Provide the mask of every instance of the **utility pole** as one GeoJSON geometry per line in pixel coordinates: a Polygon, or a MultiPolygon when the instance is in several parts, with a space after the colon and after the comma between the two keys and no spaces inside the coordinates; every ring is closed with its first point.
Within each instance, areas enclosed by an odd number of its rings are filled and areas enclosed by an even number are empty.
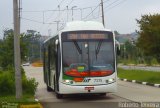
{"type": "Polygon", "coordinates": [[[103,0],[101,0],[101,4],[102,16],[102,22],[105,28],[104,14],[103,4],[103,0]]]}
{"type": "Polygon", "coordinates": [[[16,95],[16,99],[18,99],[22,97],[22,86],[21,71],[20,66],[21,62],[20,57],[21,57],[20,52],[20,19],[18,9],[19,11],[18,4],[18,0],[13,0],[13,12],[14,16],[13,14],[14,18],[13,16],[14,22],[14,57],[15,73],[15,81],[16,95]]]}

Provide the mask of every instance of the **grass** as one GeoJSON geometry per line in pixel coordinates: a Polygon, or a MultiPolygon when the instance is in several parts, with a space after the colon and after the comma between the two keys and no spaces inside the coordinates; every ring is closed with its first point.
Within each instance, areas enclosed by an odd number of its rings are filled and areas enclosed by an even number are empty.
{"type": "Polygon", "coordinates": [[[24,96],[20,99],[16,99],[15,96],[11,95],[7,95],[9,96],[0,96],[0,108],[3,107],[8,108],[12,107],[15,108],[13,107],[20,108],[42,108],[41,104],[40,103],[35,101],[34,97],[30,95],[22,95],[24,96]]]}
{"type": "Polygon", "coordinates": [[[130,80],[134,80],[146,82],[158,84],[160,84],[160,72],[151,71],[141,70],[127,70],[119,68],[118,69],[118,77],[120,78],[124,78],[130,80]]]}
{"type": "Polygon", "coordinates": [[[21,99],[16,99],[14,95],[8,95],[6,96],[5,94],[4,96],[0,96],[0,102],[5,102],[3,101],[12,102],[35,102],[34,97],[30,95],[23,95],[21,99]]]}

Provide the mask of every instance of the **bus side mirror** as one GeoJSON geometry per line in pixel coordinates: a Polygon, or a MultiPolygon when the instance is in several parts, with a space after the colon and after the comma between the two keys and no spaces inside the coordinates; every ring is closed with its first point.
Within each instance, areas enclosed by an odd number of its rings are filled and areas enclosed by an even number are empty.
{"type": "Polygon", "coordinates": [[[56,39],[55,44],[57,46],[59,42],[58,39],[56,39]]]}
{"type": "Polygon", "coordinates": [[[121,53],[119,45],[117,48],[117,55],[119,56],[121,53]]]}
{"type": "Polygon", "coordinates": [[[116,47],[116,51],[117,55],[120,55],[121,51],[120,53],[120,44],[116,39],[115,42],[116,46],[115,44],[116,47]]]}
{"type": "Polygon", "coordinates": [[[56,51],[55,55],[56,54],[58,50],[58,46],[59,42],[57,38],[55,41],[55,53],[56,51]]]}

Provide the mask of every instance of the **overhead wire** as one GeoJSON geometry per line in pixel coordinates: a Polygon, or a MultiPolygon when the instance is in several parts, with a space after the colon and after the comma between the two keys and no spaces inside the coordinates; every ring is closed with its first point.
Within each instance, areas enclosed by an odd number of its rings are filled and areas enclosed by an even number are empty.
{"type": "Polygon", "coordinates": [[[117,2],[121,0],[115,0],[115,1],[109,4],[105,7],[103,8],[105,9],[111,6],[117,2]]]}
{"type": "Polygon", "coordinates": [[[39,21],[35,20],[22,17],[20,18],[23,20],[25,20],[37,23],[44,24],[57,24],[53,22],[51,23],[46,23],[39,21]]]}
{"type": "MultiPolygon", "coordinates": [[[[104,9],[107,9],[105,12],[108,11],[114,8],[115,7],[123,3],[123,2],[125,2],[126,0],[123,0],[117,4],[115,4],[116,3],[121,0],[116,0],[108,5],[109,5],[104,8],[104,9]],[[114,4],[115,4],[115,5],[114,4]],[[113,6],[112,6],[113,5],[113,6]],[[108,8],[108,9],[107,8],[108,8]]],[[[94,18],[90,18],[90,21],[91,19],[98,19],[100,16],[98,16],[94,18]]],[[[109,1],[109,0],[106,0],[106,1],[109,1]]]]}
{"type": "MultiPolygon", "coordinates": [[[[55,13],[57,11],[61,12],[61,14],[59,14],[59,18],[60,17],[62,13],[66,10],[72,10],[70,9],[66,9],[60,10],[56,9],[57,7],[53,10],[47,10],[33,11],[21,11],[24,12],[42,12],[53,11],[53,12],[50,16],[50,18],[49,16],[46,22],[45,20],[46,23],[39,21],[34,20],[26,18],[21,18],[24,20],[32,21],[32,22],[44,24],[49,24],[47,28],[48,30],[48,27],[52,24],[57,24],[57,23],[52,21],[48,23],[47,23],[50,19],[55,13]]],[[[91,9],[91,12],[83,18],[81,19],[86,20],[91,14],[92,16],[93,17],[89,19],[96,19],[100,17],[100,4],[102,3],[97,4],[99,5],[94,6],[94,9],[91,9]],[[96,18],[94,14],[93,16],[93,13],[99,6],[99,9],[97,17],[96,18]]],[[[110,10],[117,6],[126,1],[127,0],[123,0],[120,2],[119,1],[121,0],[115,0],[117,1],[115,1],[111,3],[103,9],[107,9],[105,12],[110,10]],[[118,4],[114,4],[117,3],[118,1],[119,3],[118,4]]],[[[93,6],[91,7],[77,8],[73,10],[76,10],[82,9],[85,10],[83,9],[93,8],[93,6]]],[[[58,5],[60,6],[65,0],[61,0],[61,1],[58,5]]],[[[67,6],[71,4],[74,0],[71,0],[68,4],[67,6]]],[[[104,3],[106,3],[111,0],[106,0],[104,1],[102,2],[104,3]]],[[[58,14],[56,18],[57,20],[58,16],[58,14]]]]}
{"type": "Polygon", "coordinates": [[[83,18],[83,20],[89,17],[100,5],[99,3],[87,16],[83,18]]]}
{"type": "MultiPolygon", "coordinates": [[[[57,21],[58,17],[59,19],[57,23],[59,23],[60,22],[60,18],[63,12],[65,12],[66,10],[69,10],[69,9],[63,9],[62,12],[60,10],[56,18],[55,18],[55,21],[57,21]],[[60,12],[61,12],[61,13],[60,12]]],[[[67,4],[67,6],[71,5],[71,4],[74,0],[72,0],[67,4]]],[[[49,28],[49,26],[51,26],[51,24],[50,25],[48,25],[47,30],[49,28]]],[[[62,24],[62,27],[64,24],[62,24]]],[[[61,8],[59,7],[59,8],[61,8]]],[[[70,9],[71,10],[71,9],[70,9]]]]}
{"type": "MultiPolygon", "coordinates": [[[[127,0],[122,0],[122,1],[117,4],[116,4],[113,6],[108,8],[107,11],[108,11],[121,4],[125,2],[127,0]]],[[[121,0],[117,0],[119,1],[121,0]]]]}
{"type": "MultiPolygon", "coordinates": [[[[55,13],[55,11],[53,11],[53,12],[48,18],[46,22],[48,22],[55,13]]],[[[65,0],[61,0],[61,1],[58,5],[59,9],[61,4],[62,6],[62,4],[65,0]]],[[[49,25],[47,26],[47,30],[48,28],[52,23],[54,21],[48,23],[49,25]]],[[[56,10],[58,8],[56,7],[54,10],[56,10]]],[[[41,30],[43,25],[40,27],[41,30]]],[[[57,10],[60,11],[60,9],[57,10]]],[[[44,22],[44,19],[43,20],[44,22]]]]}
{"type": "MultiPolygon", "coordinates": [[[[53,12],[49,17],[46,22],[49,22],[47,21],[51,19],[50,18],[54,15],[55,11],[53,11],[53,12]]],[[[57,5],[59,6],[66,0],[61,0],[61,2],[57,5]]],[[[56,7],[54,10],[56,10],[58,8],[56,7]]],[[[58,11],[60,11],[59,9],[58,11]]]]}

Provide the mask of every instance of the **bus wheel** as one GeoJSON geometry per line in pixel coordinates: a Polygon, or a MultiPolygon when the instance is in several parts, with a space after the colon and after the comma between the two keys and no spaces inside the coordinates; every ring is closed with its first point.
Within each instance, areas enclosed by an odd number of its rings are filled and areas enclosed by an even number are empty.
{"type": "Polygon", "coordinates": [[[62,99],[63,97],[63,95],[61,94],[56,93],[57,100],[58,99],[62,99]]]}
{"type": "Polygon", "coordinates": [[[52,88],[47,85],[47,91],[49,92],[53,91],[52,88]]]}
{"type": "Polygon", "coordinates": [[[56,86],[55,83],[55,74],[54,77],[54,87],[53,91],[55,92],[56,91],[55,86],[56,86]]]}

